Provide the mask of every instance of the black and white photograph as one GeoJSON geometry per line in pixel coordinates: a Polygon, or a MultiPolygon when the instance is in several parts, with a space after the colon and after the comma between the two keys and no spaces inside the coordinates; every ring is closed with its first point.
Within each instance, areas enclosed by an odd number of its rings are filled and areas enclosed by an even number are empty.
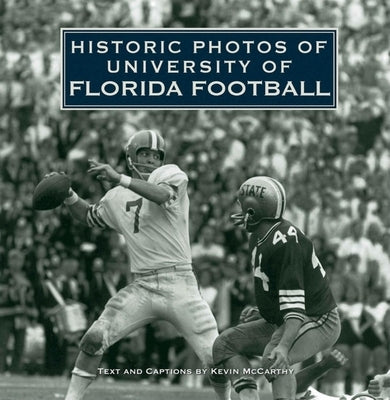
{"type": "MultiPolygon", "coordinates": [[[[381,0],[0,0],[0,400],[169,400],[353,400],[358,398],[390,400],[390,1],[381,0]],[[250,86],[253,105],[239,96],[249,88],[239,81],[251,66],[227,49],[229,61],[218,56],[198,68],[204,79],[193,86],[193,106],[180,93],[198,67],[195,61],[173,62],[166,67],[156,52],[176,54],[190,29],[212,42],[212,33],[230,31],[237,43],[249,43],[255,30],[337,32],[337,61],[329,78],[335,85],[333,107],[321,106],[329,88],[316,81],[315,92],[301,80],[300,88],[289,81],[284,90],[263,84],[270,96],[281,95],[267,104],[259,100],[263,83],[250,86]],[[173,71],[179,84],[158,95],[151,93],[152,106],[145,106],[144,91],[132,81],[123,87],[122,100],[132,105],[112,107],[116,64],[108,62],[110,81],[95,94],[88,83],[100,80],[98,65],[79,55],[76,63],[64,60],[63,30],[78,32],[98,31],[99,37],[109,41],[108,31],[137,30],[133,44],[145,44],[145,58],[129,46],[125,71],[131,81],[138,71],[145,81],[163,80],[173,71]],[[85,90],[92,106],[86,107],[74,97],[85,90]],[[70,96],[64,95],[65,71],[72,80],[70,96]],[[298,96],[303,102],[291,108],[284,96],[298,96]],[[146,33],[160,34],[160,47],[154,47],[146,33]],[[216,68],[213,85],[206,85],[210,68],[216,68]],[[223,68],[231,75],[232,84],[224,82],[223,68]],[[235,103],[224,104],[225,88],[235,103]],[[166,47],[165,32],[170,35],[172,47],[166,47]],[[63,105],[74,98],[76,107],[63,105]],[[95,72],[85,81],[85,70],[95,72]]],[[[329,60],[316,65],[303,46],[301,63],[309,81],[329,60]]],[[[280,72],[295,73],[287,51],[280,72]]],[[[261,79],[273,77],[265,62],[261,79]]],[[[270,54],[260,45],[256,48],[265,61],[270,54]]],[[[326,46],[317,41],[316,54],[326,46]]],[[[101,41],[97,53],[105,52],[101,41]]]]}

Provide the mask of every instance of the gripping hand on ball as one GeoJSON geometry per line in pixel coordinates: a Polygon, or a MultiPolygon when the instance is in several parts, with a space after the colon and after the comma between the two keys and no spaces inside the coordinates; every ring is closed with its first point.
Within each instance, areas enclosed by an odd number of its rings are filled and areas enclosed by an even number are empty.
{"type": "Polygon", "coordinates": [[[88,171],[88,173],[94,174],[98,180],[105,181],[115,184],[118,184],[120,181],[120,174],[113,169],[109,164],[100,163],[95,160],[91,159],[87,161],[90,163],[90,167],[88,171]]]}
{"type": "MultiPolygon", "coordinates": [[[[44,179],[45,179],[58,175],[62,175],[66,176],[66,173],[62,171],[60,172],[53,171],[53,172],[48,173],[44,175],[44,179]]],[[[70,197],[72,195],[73,191],[71,187],[70,187],[68,191],[68,196],[70,197]]]]}

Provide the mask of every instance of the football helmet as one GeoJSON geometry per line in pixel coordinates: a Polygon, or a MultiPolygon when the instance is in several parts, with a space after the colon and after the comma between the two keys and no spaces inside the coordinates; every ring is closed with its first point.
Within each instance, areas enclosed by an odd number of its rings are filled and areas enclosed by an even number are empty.
{"type": "Polygon", "coordinates": [[[234,214],[230,217],[234,220],[234,225],[243,225],[248,232],[253,232],[263,220],[279,220],[283,215],[286,204],[286,196],[285,191],[281,183],[274,179],[266,176],[255,176],[245,181],[240,187],[238,194],[238,201],[242,209],[242,213],[234,214]]]}
{"type": "Polygon", "coordinates": [[[157,151],[160,153],[161,165],[165,162],[165,145],[164,140],[158,132],[154,130],[142,130],[135,133],[129,140],[125,148],[127,165],[131,172],[135,171],[142,179],[147,180],[150,174],[153,170],[157,168],[156,166],[148,164],[142,164],[137,162],[137,153],[142,149],[149,149],[157,151]],[[139,170],[140,166],[143,170],[142,172],[139,170]]]}

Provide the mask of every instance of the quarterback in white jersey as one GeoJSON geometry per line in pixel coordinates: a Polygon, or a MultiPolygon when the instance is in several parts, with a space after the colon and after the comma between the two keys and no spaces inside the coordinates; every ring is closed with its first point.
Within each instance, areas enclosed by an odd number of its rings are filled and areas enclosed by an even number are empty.
{"type": "MultiPolygon", "coordinates": [[[[189,220],[189,201],[187,193],[188,177],[177,165],[163,165],[165,157],[164,140],[158,132],[151,130],[142,130],[133,135],[127,144],[126,151],[127,164],[133,176],[120,175],[109,165],[90,160],[90,168],[88,172],[96,175],[97,179],[105,180],[115,185],[98,203],[92,205],[83,200],[71,189],[69,197],[64,201],[73,217],[93,227],[111,228],[124,236],[129,256],[131,269],[135,277],[134,281],[121,290],[108,301],[103,312],[88,330],[81,340],[79,353],[65,400],[81,400],[91,380],[95,378],[103,353],[108,347],[137,329],[155,320],[162,319],[171,322],[193,348],[205,367],[213,367],[212,346],[218,334],[215,318],[205,300],[201,297],[196,279],[192,271],[188,224],[189,220]]],[[[219,400],[230,400],[230,383],[224,375],[210,375],[210,380],[219,400]]]]}
{"type": "Polygon", "coordinates": [[[171,164],[162,166],[154,170],[150,175],[148,182],[158,185],[162,184],[175,189],[169,200],[159,205],[142,197],[138,194],[120,186],[110,189],[99,203],[92,206],[87,215],[87,221],[90,226],[110,227],[124,236],[131,263],[131,272],[136,273],[143,273],[178,265],[191,265],[191,253],[189,241],[189,229],[188,225],[189,201],[186,190],[188,179],[186,174],[175,165],[171,164]]]}

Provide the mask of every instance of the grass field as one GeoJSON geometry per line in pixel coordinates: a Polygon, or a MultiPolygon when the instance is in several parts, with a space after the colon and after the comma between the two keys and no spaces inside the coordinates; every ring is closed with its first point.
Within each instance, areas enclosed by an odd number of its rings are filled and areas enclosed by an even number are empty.
{"type": "MultiPolygon", "coordinates": [[[[176,385],[166,387],[161,385],[152,384],[148,385],[142,385],[138,383],[130,382],[109,382],[103,379],[99,379],[91,385],[84,400],[215,400],[214,394],[211,388],[193,389],[189,389],[176,385]]],[[[65,394],[68,382],[67,378],[58,378],[19,376],[15,376],[7,377],[0,374],[0,400],[47,400],[64,399],[65,394]]],[[[269,400],[273,397],[268,393],[260,397],[263,400],[269,400]]],[[[238,400],[235,392],[231,398],[238,400]]]]}

